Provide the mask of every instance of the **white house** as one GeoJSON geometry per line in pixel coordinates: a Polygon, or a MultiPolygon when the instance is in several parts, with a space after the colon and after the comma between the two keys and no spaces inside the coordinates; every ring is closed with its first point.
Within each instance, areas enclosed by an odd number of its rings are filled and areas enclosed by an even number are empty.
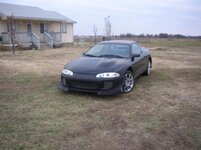
{"type": "Polygon", "coordinates": [[[15,42],[16,44],[25,45],[34,44],[39,48],[40,48],[41,43],[46,44],[48,45],[46,46],[52,47],[55,45],[63,43],[73,43],[73,26],[76,22],[71,19],[64,16],[58,13],[59,12],[47,11],[37,7],[29,6],[18,5],[5,3],[0,3],[0,34],[2,37],[2,43],[5,44],[10,44],[11,42],[11,23],[12,25],[14,30],[12,30],[15,34],[15,42]],[[8,19],[11,18],[13,19],[8,19]]]}

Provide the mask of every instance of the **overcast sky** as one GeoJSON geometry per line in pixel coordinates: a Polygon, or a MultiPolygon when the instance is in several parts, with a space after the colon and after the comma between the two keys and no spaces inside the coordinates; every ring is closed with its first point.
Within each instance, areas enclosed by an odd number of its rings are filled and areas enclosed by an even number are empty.
{"type": "Polygon", "coordinates": [[[2,2],[17,4],[36,6],[46,10],[56,11],[76,21],[77,23],[75,27],[74,31],[76,35],[93,35],[93,25],[95,24],[98,29],[98,34],[103,34],[104,28],[104,18],[109,16],[112,24],[112,33],[115,34],[125,33],[140,34],[142,33],[147,34],[152,34],[165,33],[174,34],[197,35],[201,35],[201,0],[0,0],[2,2]]]}

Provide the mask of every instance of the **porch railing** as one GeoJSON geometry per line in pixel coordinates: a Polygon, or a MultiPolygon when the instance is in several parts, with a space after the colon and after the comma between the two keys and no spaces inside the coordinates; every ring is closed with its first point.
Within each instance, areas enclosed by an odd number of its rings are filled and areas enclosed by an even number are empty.
{"type": "Polygon", "coordinates": [[[36,35],[33,33],[32,34],[32,40],[34,44],[38,47],[39,50],[40,48],[40,38],[36,35]]]}
{"type": "Polygon", "coordinates": [[[32,43],[32,33],[30,32],[31,33],[27,32],[16,32],[15,37],[17,43],[21,44],[25,44],[26,43],[27,44],[32,43]]]}
{"type": "MultiPolygon", "coordinates": [[[[33,42],[36,43],[33,41],[32,41],[34,36],[33,37],[33,33],[29,32],[31,33],[27,32],[16,32],[15,35],[15,43],[19,44],[23,44],[23,45],[32,43],[33,42]]],[[[9,32],[3,32],[2,34],[1,32],[2,38],[2,43],[5,44],[11,44],[11,37],[9,32]]]]}
{"type": "Polygon", "coordinates": [[[60,44],[61,42],[61,33],[59,32],[51,32],[49,33],[53,39],[53,43],[56,44],[60,44]]]}
{"type": "Polygon", "coordinates": [[[44,31],[45,42],[46,42],[48,47],[53,48],[53,39],[49,33],[45,32],[44,31]]]}
{"type": "Polygon", "coordinates": [[[2,43],[5,44],[11,44],[11,40],[10,36],[8,32],[3,32],[2,34],[1,32],[2,38],[2,43]]]}
{"type": "MultiPolygon", "coordinates": [[[[21,46],[27,47],[31,45],[32,43],[36,45],[39,50],[40,48],[40,38],[35,34],[31,32],[16,32],[15,35],[15,43],[18,44],[23,45],[21,46]]],[[[46,42],[48,47],[53,48],[54,43],[56,45],[61,43],[61,33],[59,32],[51,32],[49,33],[45,32],[44,34],[45,42],[46,42]]],[[[4,33],[1,33],[2,39],[2,43],[5,44],[11,44],[11,38],[10,33],[6,32],[2,32],[4,33]]]]}

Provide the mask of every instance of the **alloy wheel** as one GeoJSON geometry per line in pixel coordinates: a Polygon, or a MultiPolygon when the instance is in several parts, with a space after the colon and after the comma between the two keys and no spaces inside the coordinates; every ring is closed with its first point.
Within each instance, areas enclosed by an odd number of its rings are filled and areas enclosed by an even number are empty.
{"type": "Polygon", "coordinates": [[[122,87],[122,91],[126,93],[130,92],[130,90],[131,92],[134,86],[134,78],[132,73],[128,71],[127,73],[126,71],[124,83],[122,87]]]}

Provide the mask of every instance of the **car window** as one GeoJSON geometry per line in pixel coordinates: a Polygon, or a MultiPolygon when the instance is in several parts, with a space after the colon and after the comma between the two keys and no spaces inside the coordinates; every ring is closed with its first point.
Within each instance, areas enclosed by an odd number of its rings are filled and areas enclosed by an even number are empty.
{"type": "Polygon", "coordinates": [[[139,44],[133,44],[132,47],[132,54],[140,54],[141,52],[141,50],[139,46],[137,45],[139,44]]]}
{"type": "Polygon", "coordinates": [[[115,44],[117,45],[113,45],[112,49],[114,54],[118,55],[122,57],[128,57],[129,55],[129,46],[128,45],[120,44],[115,44]]]}
{"type": "Polygon", "coordinates": [[[115,56],[115,57],[117,56],[125,58],[128,58],[129,57],[129,53],[130,49],[128,44],[124,44],[112,43],[102,43],[104,44],[99,44],[93,47],[88,51],[84,54],[87,55],[91,55],[99,57],[103,56],[107,57],[105,56],[111,56],[109,57],[115,56]]]}

